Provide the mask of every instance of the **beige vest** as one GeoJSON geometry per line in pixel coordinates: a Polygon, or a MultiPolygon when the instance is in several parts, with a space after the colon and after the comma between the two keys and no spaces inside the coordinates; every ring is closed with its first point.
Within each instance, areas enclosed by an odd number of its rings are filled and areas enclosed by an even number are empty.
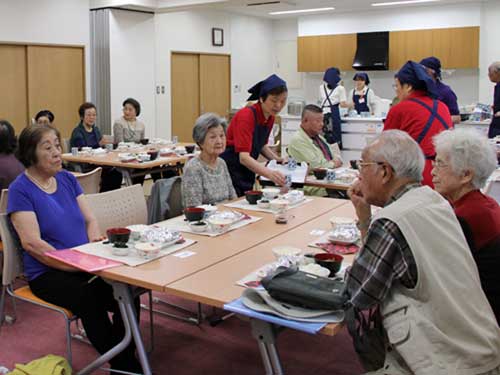
{"type": "Polygon", "coordinates": [[[418,273],[418,281],[415,289],[408,289],[397,283],[381,306],[384,327],[391,345],[386,357],[386,363],[397,371],[386,373],[413,373],[419,375],[472,375],[484,373],[500,365],[500,331],[490,306],[481,287],[477,269],[460,226],[449,203],[433,190],[426,186],[413,189],[406,193],[398,200],[379,211],[374,220],[384,217],[396,223],[407,241],[416,262],[418,273]]]}

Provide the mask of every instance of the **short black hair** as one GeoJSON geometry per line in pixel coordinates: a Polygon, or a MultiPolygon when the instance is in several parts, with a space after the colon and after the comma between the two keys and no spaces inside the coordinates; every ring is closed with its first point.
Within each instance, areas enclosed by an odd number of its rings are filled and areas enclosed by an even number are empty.
{"type": "Polygon", "coordinates": [[[139,116],[141,111],[141,107],[139,102],[136,100],[132,98],[128,98],[123,102],[122,106],[124,107],[127,104],[129,104],[134,107],[134,108],[136,112],[136,116],[139,116]]]}
{"type": "Polygon", "coordinates": [[[309,104],[304,107],[301,115],[301,119],[303,120],[305,116],[306,112],[319,113],[323,113],[322,109],[318,106],[314,104],[309,104]]]}
{"type": "Polygon", "coordinates": [[[35,121],[39,121],[37,120],[41,117],[46,117],[49,119],[50,123],[53,123],[55,118],[54,114],[49,110],[47,110],[46,109],[38,112],[35,116],[35,121]]]}
{"type": "Polygon", "coordinates": [[[85,113],[86,110],[89,109],[93,108],[97,110],[95,104],[94,104],[90,102],[86,102],[79,106],[78,112],[81,120],[83,120],[85,113]]]}
{"type": "Polygon", "coordinates": [[[14,153],[17,146],[17,139],[15,135],[15,131],[12,125],[6,120],[0,120],[0,154],[6,154],[6,155],[14,153]]]}
{"type": "Polygon", "coordinates": [[[18,147],[16,151],[16,156],[19,161],[27,168],[31,166],[36,164],[38,161],[36,154],[36,149],[38,144],[41,140],[44,135],[49,132],[54,132],[58,138],[61,143],[60,132],[55,128],[49,125],[38,125],[36,126],[29,126],[23,129],[19,137],[18,147]]]}
{"type": "Polygon", "coordinates": [[[286,92],[288,92],[287,86],[282,85],[274,88],[265,94],[259,97],[263,100],[261,101],[265,101],[269,95],[277,96],[282,94],[286,92]]]}

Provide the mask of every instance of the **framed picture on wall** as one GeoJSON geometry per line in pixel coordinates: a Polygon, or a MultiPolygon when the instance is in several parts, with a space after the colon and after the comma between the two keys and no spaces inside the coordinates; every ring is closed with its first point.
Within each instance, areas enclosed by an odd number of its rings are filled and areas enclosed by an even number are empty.
{"type": "Polygon", "coordinates": [[[224,42],[224,38],[223,29],[219,28],[212,28],[212,45],[215,46],[223,46],[224,42]]]}

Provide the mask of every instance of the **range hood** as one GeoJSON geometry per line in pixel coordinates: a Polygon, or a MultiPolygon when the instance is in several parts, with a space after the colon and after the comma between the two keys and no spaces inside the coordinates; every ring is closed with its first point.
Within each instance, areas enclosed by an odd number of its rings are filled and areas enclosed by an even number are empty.
{"type": "Polygon", "coordinates": [[[389,32],[373,32],[369,33],[357,33],[357,48],[352,67],[357,70],[388,70],[389,66],[389,32]]]}

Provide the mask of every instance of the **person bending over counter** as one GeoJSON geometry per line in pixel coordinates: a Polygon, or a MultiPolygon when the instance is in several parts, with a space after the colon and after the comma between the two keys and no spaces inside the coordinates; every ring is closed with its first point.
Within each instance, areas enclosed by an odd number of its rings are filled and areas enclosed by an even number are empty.
{"type": "Polygon", "coordinates": [[[284,160],[271,150],[267,143],[269,136],[274,124],[275,118],[286,104],[288,93],[286,82],[274,74],[247,90],[251,94],[248,101],[259,100],[256,104],[239,110],[232,119],[227,132],[227,148],[220,156],[226,162],[237,196],[243,196],[245,191],[252,190],[256,174],[266,177],[280,187],[285,184],[285,177],[281,172],[272,170],[262,165],[257,160],[260,154],[270,160],[274,159],[280,161],[284,160]]]}

